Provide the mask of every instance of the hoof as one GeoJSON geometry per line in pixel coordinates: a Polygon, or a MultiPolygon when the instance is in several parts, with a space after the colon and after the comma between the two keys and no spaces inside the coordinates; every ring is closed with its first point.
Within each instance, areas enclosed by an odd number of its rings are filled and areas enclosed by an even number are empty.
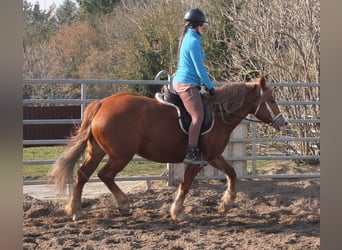
{"type": "Polygon", "coordinates": [[[182,206],[177,206],[177,202],[173,202],[170,209],[170,212],[172,220],[180,222],[180,221],[184,221],[188,219],[188,216],[184,213],[183,209],[185,208],[182,206]]]}
{"type": "Polygon", "coordinates": [[[132,214],[130,210],[128,209],[129,210],[125,209],[119,209],[121,208],[118,209],[121,214],[121,215],[126,216],[130,216],[132,214]]]}
{"type": "Polygon", "coordinates": [[[233,206],[234,202],[235,201],[231,201],[227,203],[223,202],[219,204],[218,208],[218,212],[224,213],[225,212],[226,212],[233,206]]]}
{"type": "Polygon", "coordinates": [[[73,214],[73,210],[70,204],[68,204],[67,206],[66,204],[64,211],[65,209],[65,213],[69,216],[72,216],[73,214]]]}
{"type": "Polygon", "coordinates": [[[73,214],[72,219],[74,221],[78,221],[84,218],[84,215],[80,212],[75,212],[77,213],[73,214]]]}
{"type": "Polygon", "coordinates": [[[184,212],[181,212],[180,214],[176,216],[174,215],[172,215],[172,218],[174,221],[181,222],[187,221],[189,218],[184,212]]]}

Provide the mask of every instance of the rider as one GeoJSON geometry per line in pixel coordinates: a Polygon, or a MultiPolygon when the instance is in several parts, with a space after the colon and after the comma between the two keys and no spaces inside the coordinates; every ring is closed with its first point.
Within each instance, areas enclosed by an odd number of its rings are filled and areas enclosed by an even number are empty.
{"type": "Polygon", "coordinates": [[[190,115],[192,119],[189,129],[188,145],[184,162],[194,164],[205,164],[200,150],[198,144],[201,126],[204,118],[204,112],[199,90],[201,85],[204,85],[208,90],[213,99],[215,92],[213,84],[204,65],[204,53],[201,42],[203,32],[208,23],[204,14],[200,9],[196,8],[188,10],[184,17],[185,24],[184,29],[180,37],[178,52],[179,59],[177,71],[173,79],[173,88],[179,95],[187,111],[190,115]]]}

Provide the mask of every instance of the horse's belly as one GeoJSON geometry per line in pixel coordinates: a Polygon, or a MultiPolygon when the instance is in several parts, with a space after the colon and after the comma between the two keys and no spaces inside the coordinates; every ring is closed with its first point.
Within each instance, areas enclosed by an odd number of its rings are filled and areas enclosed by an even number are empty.
{"type": "Polygon", "coordinates": [[[186,150],[186,140],[180,140],[176,141],[175,138],[164,138],[154,138],[154,140],[148,143],[142,144],[140,148],[137,153],[137,154],[146,159],[156,162],[167,163],[167,162],[171,163],[180,162],[184,159],[186,150]]]}

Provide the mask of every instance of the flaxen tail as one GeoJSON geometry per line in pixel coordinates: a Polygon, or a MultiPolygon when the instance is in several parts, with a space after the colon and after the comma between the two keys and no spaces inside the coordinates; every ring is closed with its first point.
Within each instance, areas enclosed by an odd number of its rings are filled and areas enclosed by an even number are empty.
{"type": "Polygon", "coordinates": [[[65,150],[53,165],[51,170],[48,176],[55,182],[56,188],[61,193],[65,192],[66,186],[67,184],[71,184],[73,181],[73,170],[75,165],[82,155],[85,150],[87,145],[87,141],[91,134],[91,124],[94,117],[101,106],[101,102],[91,102],[87,107],[84,113],[84,116],[81,125],[78,129],[75,135],[72,136],[70,141],[65,150]]]}

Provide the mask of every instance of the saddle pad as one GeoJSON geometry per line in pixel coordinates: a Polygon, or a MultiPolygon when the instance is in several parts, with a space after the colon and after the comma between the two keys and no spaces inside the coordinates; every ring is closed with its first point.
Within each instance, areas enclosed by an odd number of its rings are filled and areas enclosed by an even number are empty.
{"type": "MultiPolygon", "coordinates": [[[[189,129],[191,121],[191,117],[187,111],[182,103],[178,103],[178,105],[175,104],[166,100],[165,101],[165,96],[161,93],[157,93],[156,92],[155,97],[158,102],[171,107],[175,108],[175,109],[177,113],[179,124],[182,131],[186,134],[188,134],[189,129]]],[[[204,120],[201,127],[201,135],[203,135],[209,132],[210,132],[214,125],[214,117],[212,113],[208,113],[208,109],[205,108],[204,120]]]]}

